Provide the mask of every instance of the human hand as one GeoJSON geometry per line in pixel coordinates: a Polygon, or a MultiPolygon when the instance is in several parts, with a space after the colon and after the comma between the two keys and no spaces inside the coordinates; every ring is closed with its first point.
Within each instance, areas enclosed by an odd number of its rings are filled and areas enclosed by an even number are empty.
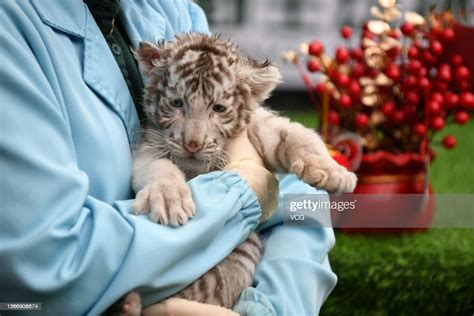
{"type": "Polygon", "coordinates": [[[158,304],[152,305],[144,309],[142,313],[143,316],[152,316],[156,315],[167,316],[206,316],[210,315],[223,316],[238,316],[238,314],[232,311],[220,306],[205,304],[197,302],[179,298],[170,298],[158,304]]]}

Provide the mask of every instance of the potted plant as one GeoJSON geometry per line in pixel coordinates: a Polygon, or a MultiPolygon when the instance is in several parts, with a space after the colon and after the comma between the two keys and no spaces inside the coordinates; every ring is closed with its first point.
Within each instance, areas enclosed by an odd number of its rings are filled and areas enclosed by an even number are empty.
{"type": "MultiPolygon", "coordinates": [[[[471,71],[466,67],[463,55],[447,50],[457,35],[452,23],[447,23],[445,14],[431,12],[427,19],[416,13],[399,11],[395,0],[379,0],[379,5],[371,8],[373,19],[365,23],[357,45],[351,45],[353,30],[345,25],[341,30],[341,36],[347,41],[346,45],[338,46],[333,57],[325,53],[323,43],[316,40],[301,45],[300,52],[290,51],[284,53],[284,59],[296,65],[315,105],[320,111],[320,130],[324,139],[335,148],[348,153],[350,168],[359,175],[358,185],[354,193],[373,194],[430,194],[429,167],[435,155],[433,137],[447,125],[453,123],[462,125],[466,123],[474,106],[471,71]]],[[[399,229],[399,231],[413,231],[420,227],[428,227],[433,216],[434,208],[432,201],[420,205],[421,209],[407,217],[406,225],[414,229],[399,229]]],[[[373,207],[374,213],[370,216],[400,217],[400,208],[373,207]]],[[[450,149],[456,147],[456,137],[449,135],[442,140],[443,147],[450,149]]],[[[363,218],[345,218],[348,227],[352,221],[363,221],[363,218]]]]}

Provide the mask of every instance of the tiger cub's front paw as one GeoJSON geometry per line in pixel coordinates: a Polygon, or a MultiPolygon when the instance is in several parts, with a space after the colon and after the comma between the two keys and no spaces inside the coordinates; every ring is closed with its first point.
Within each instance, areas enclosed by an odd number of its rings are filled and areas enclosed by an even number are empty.
{"type": "Polygon", "coordinates": [[[150,219],[154,222],[175,227],[185,224],[191,218],[195,215],[195,205],[192,199],[191,191],[184,181],[160,181],[147,185],[137,194],[134,205],[134,214],[149,214],[150,219]]]}
{"type": "Polygon", "coordinates": [[[329,172],[329,176],[325,188],[328,192],[337,193],[352,193],[356,187],[357,181],[357,177],[354,173],[349,171],[345,168],[339,165],[338,168],[331,169],[329,172]]]}
{"type": "Polygon", "coordinates": [[[319,189],[325,190],[331,193],[351,193],[355,188],[357,182],[357,178],[355,174],[346,170],[345,168],[332,161],[327,158],[312,154],[297,160],[292,165],[290,171],[300,177],[305,182],[319,189]]]}

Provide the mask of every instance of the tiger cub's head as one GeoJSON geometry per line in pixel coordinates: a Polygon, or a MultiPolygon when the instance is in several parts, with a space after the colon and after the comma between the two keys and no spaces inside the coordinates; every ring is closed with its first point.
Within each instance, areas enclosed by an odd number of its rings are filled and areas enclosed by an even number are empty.
{"type": "Polygon", "coordinates": [[[276,66],[267,61],[260,62],[239,53],[235,44],[219,36],[210,36],[197,33],[179,36],[173,41],[154,44],[142,42],[136,53],[139,63],[148,76],[144,97],[144,109],[146,117],[146,128],[154,131],[144,135],[152,141],[161,143],[159,147],[166,151],[166,156],[176,162],[215,165],[223,162],[225,145],[227,141],[244,129],[248,125],[253,110],[266,99],[280,81],[280,74],[276,66]]]}

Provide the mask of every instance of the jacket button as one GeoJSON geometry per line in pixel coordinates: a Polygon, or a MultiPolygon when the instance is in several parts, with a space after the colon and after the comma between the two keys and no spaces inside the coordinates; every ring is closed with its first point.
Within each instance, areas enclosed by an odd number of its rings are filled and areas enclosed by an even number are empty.
{"type": "Polygon", "coordinates": [[[112,51],[115,55],[120,56],[122,52],[122,51],[119,45],[118,45],[114,43],[113,45],[112,43],[111,49],[112,47],[112,51]]]}

